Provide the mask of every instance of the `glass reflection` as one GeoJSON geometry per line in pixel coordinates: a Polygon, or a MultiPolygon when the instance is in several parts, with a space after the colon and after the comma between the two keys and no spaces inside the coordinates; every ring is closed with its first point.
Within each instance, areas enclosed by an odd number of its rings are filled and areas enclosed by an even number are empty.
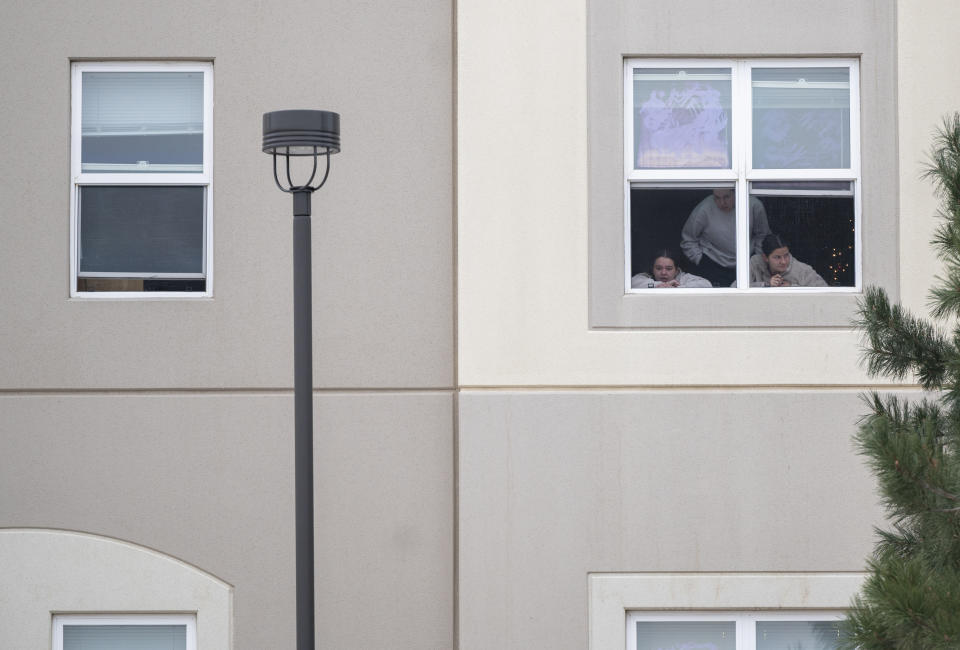
{"type": "Polygon", "coordinates": [[[731,94],[730,69],[702,68],[681,69],[677,68],[636,68],[633,73],[635,169],[694,168],[729,168],[731,164],[731,94]]]}

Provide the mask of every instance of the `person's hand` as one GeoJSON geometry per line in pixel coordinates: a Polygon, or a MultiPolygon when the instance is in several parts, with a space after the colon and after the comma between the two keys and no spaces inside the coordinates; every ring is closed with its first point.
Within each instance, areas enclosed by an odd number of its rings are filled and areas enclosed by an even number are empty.
{"type": "Polygon", "coordinates": [[[655,285],[655,288],[677,288],[680,286],[678,280],[674,279],[667,282],[660,282],[655,285]]]}
{"type": "Polygon", "coordinates": [[[778,274],[771,277],[770,284],[771,287],[787,287],[791,286],[791,283],[783,278],[781,274],[778,274]]]}

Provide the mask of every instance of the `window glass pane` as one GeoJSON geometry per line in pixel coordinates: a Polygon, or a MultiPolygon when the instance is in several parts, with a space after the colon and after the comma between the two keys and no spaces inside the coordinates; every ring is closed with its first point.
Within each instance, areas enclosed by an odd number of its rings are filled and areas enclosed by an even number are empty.
{"type": "Polygon", "coordinates": [[[636,650],[736,650],[735,630],[737,624],[732,621],[703,621],[649,622],[639,621],[636,626],[637,637],[636,650]]]}
{"type": "Polygon", "coordinates": [[[752,184],[752,199],[762,202],[772,233],[777,236],[761,243],[761,251],[755,251],[750,261],[751,286],[824,286],[853,287],[856,282],[854,197],[852,184],[847,180],[828,182],[768,182],[752,184]],[[787,282],[781,285],[773,278],[778,275],[787,282]]]}
{"type": "Polygon", "coordinates": [[[186,650],[186,625],[64,625],[63,630],[63,650],[186,650]]]}
{"type": "MultiPolygon", "coordinates": [[[[663,280],[656,278],[656,262],[667,248],[675,257],[675,266],[685,275],[678,275],[678,284],[669,286],[705,288],[704,280],[714,287],[730,287],[735,285],[737,252],[735,191],[732,186],[699,186],[691,184],[666,187],[638,185],[631,188],[631,284],[633,288],[648,288],[653,275],[654,289],[663,286],[663,280]]],[[[770,232],[763,204],[753,197],[750,204],[751,239],[753,252],[759,252],[761,239],[770,232]]]]}
{"type": "Polygon", "coordinates": [[[845,636],[840,626],[840,621],[758,621],[756,625],[757,650],[788,650],[792,649],[815,650],[834,650],[845,636]]]}
{"type": "Polygon", "coordinates": [[[707,68],[633,68],[635,169],[692,168],[731,168],[731,69],[707,68]]]}
{"type": "Polygon", "coordinates": [[[203,72],[82,72],[81,171],[89,173],[109,172],[203,172],[203,72]]]}
{"type": "Polygon", "coordinates": [[[753,168],[761,169],[850,168],[850,75],[848,67],[813,67],[809,68],[756,68],[752,69],[753,123],[753,168]]]}
{"type": "Polygon", "coordinates": [[[128,274],[148,276],[174,273],[203,275],[205,188],[200,186],[84,186],[80,188],[79,241],[79,274],[128,274]]]}

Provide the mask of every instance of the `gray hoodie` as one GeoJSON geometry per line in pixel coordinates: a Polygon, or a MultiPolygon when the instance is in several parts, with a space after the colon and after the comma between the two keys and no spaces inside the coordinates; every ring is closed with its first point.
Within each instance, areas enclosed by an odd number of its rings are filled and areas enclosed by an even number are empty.
{"type": "MultiPolygon", "coordinates": [[[[686,272],[680,271],[675,279],[679,282],[679,288],[711,288],[712,284],[704,278],[686,272]]],[[[655,286],[661,284],[655,281],[648,273],[641,273],[632,277],[631,288],[650,288],[650,282],[655,286]]]]}
{"type": "MultiPolygon", "coordinates": [[[[824,279],[809,265],[791,257],[790,264],[781,276],[793,286],[810,287],[824,287],[828,286],[824,279]]],[[[750,287],[769,287],[772,275],[766,262],[761,254],[751,256],[750,263],[750,287]]]]}

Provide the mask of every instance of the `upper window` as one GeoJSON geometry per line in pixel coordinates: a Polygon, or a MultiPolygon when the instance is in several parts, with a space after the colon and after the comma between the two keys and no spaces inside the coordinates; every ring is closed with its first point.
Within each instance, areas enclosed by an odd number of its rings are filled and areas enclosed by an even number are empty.
{"type": "Polygon", "coordinates": [[[627,617],[627,650],[676,650],[696,648],[722,650],[781,650],[791,648],[803,648],[809,650],[835,650],[844,636],[840,623],[841,614],[832,612],[797,612],[762,611],[747,613],[705,613],[631,612],[627,617]]]}
{"type": "Polygon", "coordinates": [[[73,63],[72,98],[71,295],[114,296],[146,291],[155,296],[211,295],[212,135],[212,64],[205,63],[77,63],[73,63]]]}
{"type": "Polygon", "coordinates": [[[625,61],[624,185],[626,230],[625,287],[627,293],[658,289],[721,289],[735,293],[757,292],[854,291],[860,289],[860,203],[858,62],[850,59],[744,60],[707,60],[629,59],[625,61]]]}
{"type": "Polygon", "coordinates": [[[53,650],[196,650],[196,621],[194,615],[56,615],[53,622],[53,650]]]}

